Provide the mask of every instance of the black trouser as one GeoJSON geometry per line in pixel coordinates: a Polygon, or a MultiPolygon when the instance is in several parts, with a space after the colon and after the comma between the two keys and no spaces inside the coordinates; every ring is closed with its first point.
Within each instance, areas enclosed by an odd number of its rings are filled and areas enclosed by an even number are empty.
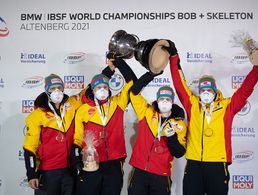
{"type": "Polygon", "coordinates": [[[42,171],[41,173],[39,181],[40,183],[40,189],[45,190],[47,193],[47,195],[73,195],[74,183],[74,178],[69,169],[56,169],[58,170],[42,171]]]}
{"type": "Polygon", "coordinates": [[[128,195],[170,195],[171,193],[171,186],[172,182],[170,176],[162,176],[151,173],[135,168],[133,168],[131,174],[129,182],[128,191],[128,195]]]}
{"type": "Polygon", "coordinates": [[[34,190],[34,195],[48,195],[46,191],[38,189],[34,190]]]}
{"type": "Polygon", "coordinates": [[[118,159],[120,160],[116,160],[105,162],[100,163],[99,168],[97,171],[91,172],[81,171],[79,175],[77,176],[76,189],[76,194],[79,195],[120,195],[122,189],[123,183],[123,168],[124,159],[118,159]]]}
{"type": "Polygon", "coordinates": [[[228,193],[228,183],[230,178],[228,170],[228,165],[227,163],[219,162],[203,162],[197,161],[187,160],[183,181],[183,195],[227,195],[228,193]]]}

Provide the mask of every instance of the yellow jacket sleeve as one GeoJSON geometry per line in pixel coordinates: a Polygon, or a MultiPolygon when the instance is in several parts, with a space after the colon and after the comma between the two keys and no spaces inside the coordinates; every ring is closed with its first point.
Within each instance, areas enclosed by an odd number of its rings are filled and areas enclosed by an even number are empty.
{"type": "Polygon", "coordinates": [[[26,119],[26,133],[24,141],[24,146],[23,144],[24,149],[31,151],[32,153],[36,155],[37,150],[40,144],[40,139],[41,127],[42,123],[41,122],[41,117],[42,119],[40,108],[38,108],[29,115],[28,116],[26,119]]]}

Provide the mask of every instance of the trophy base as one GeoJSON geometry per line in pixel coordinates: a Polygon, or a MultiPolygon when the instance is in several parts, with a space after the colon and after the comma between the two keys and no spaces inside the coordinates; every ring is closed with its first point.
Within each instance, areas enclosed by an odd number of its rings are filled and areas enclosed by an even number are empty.
{"type": "Polygon", "coordinates": [[[169,43],[165,40],[159,40],[159,41],[155,43],[151,50],[149,54],[149,68],[152,73],[157,74],[164,70],[167,65],[168,64],[170,55],[169,54],[166,50],[162,49],[163,46],[169,46],[169,43]]]}
{"type": "Polygon", "coordinates": [[[99,169],[99,165],[95,162],[96,163],[89,163],[85,165],[82,169],[83,170],[89,172],[97,171],[99,169]]]}

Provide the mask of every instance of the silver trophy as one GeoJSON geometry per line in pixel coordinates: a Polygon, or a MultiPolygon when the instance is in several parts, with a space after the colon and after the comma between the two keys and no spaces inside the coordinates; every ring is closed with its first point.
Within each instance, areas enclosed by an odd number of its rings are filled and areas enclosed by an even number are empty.
{"type": "Polygon", "coordinates": [[[250,33],[241,30],[234,32],[234,34],[230,37],[232,38],[231,41],[233,47],[241,47],[245,50],[249,57],[250,61],[253,65],[258,65],[258,45],[256,41],[252,39],[252,37],[248,34],[250,33]]]}
{"type": "Polygon", "coordinates": [[[169,47],[169,43],[165,40],[161,39],[151,39],[144,41],[139,41],[139,37],[133,34],[128,34],[126,31],[122,30],[117,30],[112,36],[110,40],[108,48],[110,53],[112,53],[115,55],[124,59],[129,59],[133,57],[134,56],[136,60],[140,62],[142,66],[151,71],[152,73],[157,74],[164,70],[169,60],[169,56],[170,56],[168,52],[161,47],[165,46],[169,47]]]}

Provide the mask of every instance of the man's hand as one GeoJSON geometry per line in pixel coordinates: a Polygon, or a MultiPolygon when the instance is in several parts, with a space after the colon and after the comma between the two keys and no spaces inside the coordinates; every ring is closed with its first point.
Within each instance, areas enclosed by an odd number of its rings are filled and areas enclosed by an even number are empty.
{"type": "Polygon", "coordinates": [[[119,57],[116,53],[112,52],[108,52],[106,55],[107,58],[110,59],[115,59],[119,57]]]}
{"type": "Polygon", "coordinates": [[[34,178],[34,179],[29,180],[29,186],[33,189],[38,189],[39,185],[39,181],[38,178],[34,178]]]}
{"type": "Polygon", "coordinates": [[[170,137],[174,135],[175,133],[175,131],[173,127],[168,127],[164,129],[164,131],[166,135],[166,137],[170,137]]]}
{"type": "Polygon", "coordinates": [[[169,44],[168,48],[167,46],[162,46],[162,49],[164,49],[171,55],[169,56],[173,56],[177,54],[177,50],[175,46],[174,42],[173,42],[170,40],[166,40],[169,44]]]}
{"type": "Polygon", "coordinates": [[[115,66],[113,63],[114,60],[109,59],[108,58],[107,63],[111,71],[114,71],[116,67],[115,66]]]}

